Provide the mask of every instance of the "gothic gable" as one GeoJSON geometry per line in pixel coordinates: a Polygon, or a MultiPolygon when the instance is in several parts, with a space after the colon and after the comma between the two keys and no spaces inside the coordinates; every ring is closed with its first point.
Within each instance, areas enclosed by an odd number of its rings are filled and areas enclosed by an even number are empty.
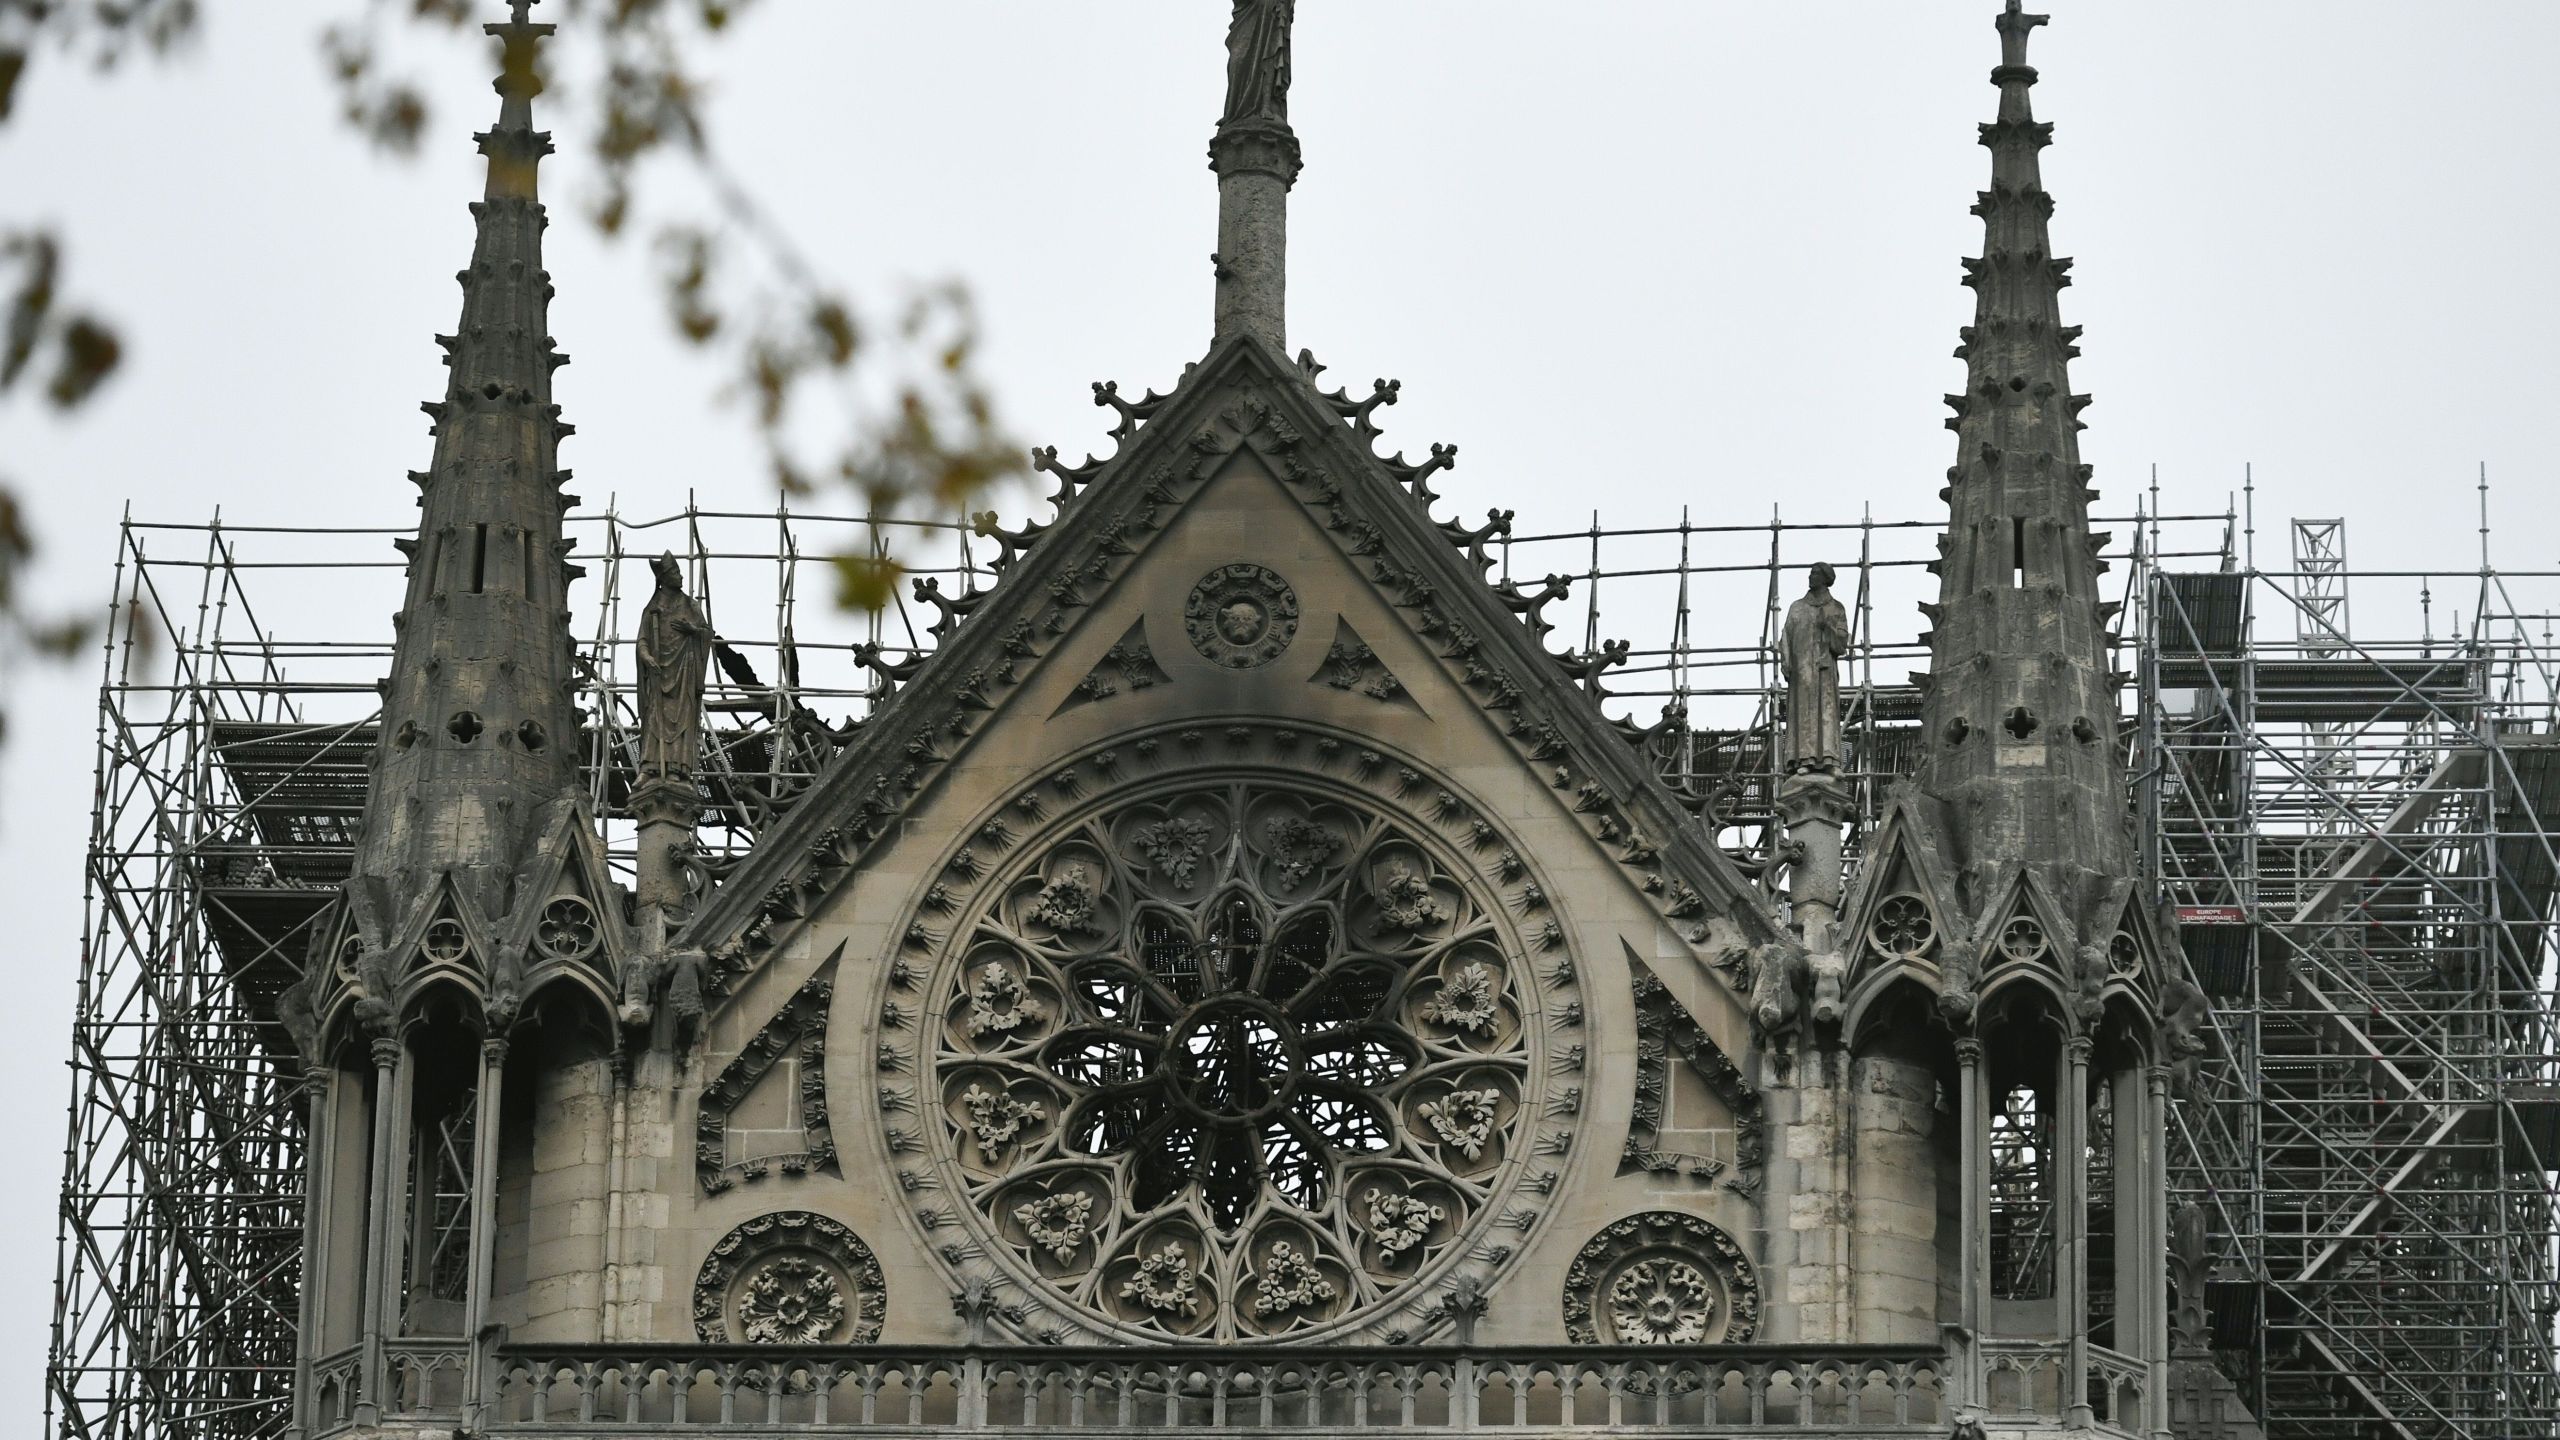
{"type": "Polygon", "coordinates": [[[1044,1340],[1446,1338],[1452,1294],[1517,1283],[1547,1296],[1492,1323],[1554,1340],[1554,1288],[1606,1224],[1666,1201],[1718,1234],[1758,1228],[1759,1101],[1728,1057],[1749,1053],[1736,961],[1776,933],[1760,903],[1538,637],[1540,598],[1491,587],[1471,562],[1484,536],[1444,534],[1408,480],[1366,455],[1363,407],[1326,400],[1249,338],[1226,345],[1171,399],[1143,401],[1132,442],[1014,552],[997,588],[954,607],[950,633],[693,930],[732,987],[706,1044],[700,1235],[744,1221],[748,1205],[804,1204],[854,1227],[878,1254],[890,1285],[984,1286],[1012,1334],[1044,1340]],[[729,1150],[710,1151],[746,1057],[776,1048],[772,1019],[830,974],[834,1004],[820,1090],[855,1187],[808,1168],[737,1187],[729,1150]],[[1661,1115],[1639,1136],[1640,1058],[1607,1041],[1657,1013],[1678,1038],[1682,1140],[1679,1174],[1620,1162],[1659,1149],[1661,1115]]]}
{"type": "Polygon", "coordinates": [[[1944,844],[1939,803],[1905,785],[1895,787],[1843,912],[1839,942],[1852,951],[1844,1030],[1857,1035],[1869,1002],[1900,979],[1913,979],[1936,992],[1951,955],[1960,965],[1971,952],[1971,922],[1956,885],[1957,872],[1944,844]]]}
{"type": "MultiPolygon", "coordinates": [[[[1235,458],[1247,454],[1358,569],[1381,604],[1376,629],[1403,631],[1420,649],[1406,664],[1432,663],[1456,680],[1464,704],[1496,720],[1514,752],[1587,818],[1584,826],[1689,938],[1729,965],[1739,948],[1775,937],[1776,925],[1763,902],[1575,682],[1595,668],[1589,659],[1546,652],[1542,608],[1563,593],[1560,583],[1532,593],[1484,579],[1486,532],[1430,518],[1427,476],[1450,460],[1442,449],[1420,468],[1374,456],[1372,412],[1395,397],[1384,383],[1367,401],[1319,395],[1305,373],[1250,335],[1226,340],[1169,395],[1130,403],[1097,386],[1098,397],[1120,409],[1122,451],[1106,461],[1059,467],[1058,520],[1007,536],[1002,580],[990,591],[955,602],[921,585],[918,593],[943,605],[939,645],[689,928],[689,938],[714,956],[714,985],[725,993],[813,911],[947,766],[969,749],[1002,698],[1039,671],[1100,597],[1235,458]],[[1715,915],[1733,922],[1711,940],[1706,921],[1715,915]]],[[[1328,680],[1359,666],[1363,694],[1407,679],[1338,636],[1324,658],[1328,680]]],[[[1083,701],[1122,670],[1105,643],[1072,669],[1083,701]]],[[[1199,646],[1218,618],[1184,610],[1179,634],[1199,646]]],[[[1062,711],[1084,708],[1064,693],[1048,702],[1062,711]]],[[[1241,537],[1235,553],[1249,556],[1259,537],[1241,537]]],[[[1157,648],[1181,642],[1146,632],[1157,648]]]]}

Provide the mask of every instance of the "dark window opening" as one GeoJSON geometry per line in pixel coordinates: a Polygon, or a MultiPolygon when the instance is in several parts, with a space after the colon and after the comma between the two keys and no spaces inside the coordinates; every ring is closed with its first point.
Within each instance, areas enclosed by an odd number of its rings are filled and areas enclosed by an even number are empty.
{"type": "Polygon", "coordinates": [[[2026,522],[2023,517],[2012,517],[2011,572],[2010,584],[2014,588],[2023,588],[2025,583],[2027,555],[2026,522]]]}
{"type": "Polygon", "coordinates": [[[2037,1090],[2021,1084],[2000,1095],[1990,1121],[1990,1198],[1989,1210],[1991,1289],[1995,1298],[2019,1300],[2050,1298],[2054,1284],[2056,1208],[2049,1108],[2037,1090]]]}
{"type": "Polygon", "coordinates": [[[398,1328],[402,1335],[455,1336],[463,1334],[471,1274],[477,1071],[472,1043],[440,1026],[419,1042],[410,1059],[416,1070],[406,1162],[402,1176],[408,1235],[402,1249],[398,1328]]]}
{"type": "Polygon", "coordinates": [[[2118,1343],[2115,1323],[2118,1311],[2116,1275],[2117,1246],[2116,1177],[2116,1149],[2111,1087],[2103,1083],[2094,1085],[2086,1114],[2087,1252],[2088,1260],[2087,1305],[2092,1343],[2115,1347],[2118,1343]]]}
{"type": "Polygon", "coordinates": [[[475,524],[470,586],[469,591],[474,594],[482,593],[485,584],[487,555],[487,524],[475,524]]]}

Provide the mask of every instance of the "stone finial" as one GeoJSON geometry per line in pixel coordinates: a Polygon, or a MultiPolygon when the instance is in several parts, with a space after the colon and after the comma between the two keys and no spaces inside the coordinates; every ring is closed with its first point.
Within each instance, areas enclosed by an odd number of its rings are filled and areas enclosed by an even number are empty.
{"type": "Polygon", "coordinates": [[[1480,1277],[1471,1273],[1462,1273],[1453,1279],[1441,1302],[1441,1310],[1451,1322],[1454,1343],[1460,1346],[1473,1345],[1478,1324],[1490,1312],[1490,1298],[1480,1277]]]}
{"type": "Polygon", "coordinates": [[[538,43],[554,31],[554,26],[530,22],[530,7],[537,0],[511,0],[509,20],[484,24],[483,32],[501,41],[500,73],[492,85],[503,101],[498,125],[478,137],[483,153],[490,157],[487,196],[532,199],[536,195],[535,172],[540,158],[551,151],[548,135],[532,130],[532,102],[545,88],[538,62],[538,43]]]}

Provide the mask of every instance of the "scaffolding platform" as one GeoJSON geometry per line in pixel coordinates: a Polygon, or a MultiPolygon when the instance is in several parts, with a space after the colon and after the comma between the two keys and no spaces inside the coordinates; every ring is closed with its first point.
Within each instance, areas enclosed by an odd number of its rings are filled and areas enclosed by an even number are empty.
{"type": "MultiPolygon", "coordinates": [[[[2218,1243],[2206,1299],[2222,1360],[2278,1438],[2560,1434],[2552,1324],[2560,1314],[2560,1096],[2552,928],[2560,809],[2560,649],[2528,619],[2560,613],[2560,576],[2441,571],[2434,583],[2481,587],[2462,633],[2436,637],[2416,604],[2399,628],[2343,625],[2351,569],[2256,567],[2238,514],[2163,515],[2114,516],[2126,754],[2146,880],[2179,917],[2189,972],[2215,1001],[2209,1064],[2171,1130],[2175,1196],[2207,1208],[2218,1243]]],[[[107,641],[47,1422],[62,1440],[271,1437],[284,1432],[303,1201],[301,1076],[274,1005],[307,960],[309,928],[351,862],[402,572],[392,532],[129,522],[120,535],[114,611],[128,624],[107,641]],[[134,624],[163,637],[147,657],[134,624]]],[[[1852,867],[1920,742],[1918,602],[1931,591],[1936,521],[1784,522],[1607,526],[1499,538],[1495,577],[1570,576],[1558,645],[1630,639],[1629,662],[1606,672],[1603,706],[1746,874],[1769,870],[1783,681],[1774,650],[1783,614],[1815,560],[1835,565],[1853,636],[1842,679],[1852,867]]],[[[703,865],[715,881],[773,823],[933,640],[932,610],[850,614],[797,600],[801,574],[838,556],[895,554],[954,596],[992,584],[999,548],[961,521],[895,524],[789,511],[577,515],[580,754],[611,864],[629,874],[635,717],[630,633],[652,554],[676,553],[721,639],[708,694],[703,865]]]]}

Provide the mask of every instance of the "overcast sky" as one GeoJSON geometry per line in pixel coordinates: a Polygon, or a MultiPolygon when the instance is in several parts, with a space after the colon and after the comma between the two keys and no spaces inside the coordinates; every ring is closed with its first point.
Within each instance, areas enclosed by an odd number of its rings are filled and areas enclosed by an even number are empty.
{"type": "MultiPolygon", "coordinates": [[[[1972,306],[1955,261],[1976,251],[1994,1],[1305,0],[1291,101],[1307,164],[1292,200],[1290,334],[1352,383],[1402,378],[1387,448],[1462,443],[1454,502],[1519,508],[1523,526],[1718,518],[1931,518],[1950,448],[1939,397],[1962,381],[1950,349],[1972,306]]],[[[2554,148],[2560,141],[2560,7],[2532,0],[2447,5],[2346,0],[2058,0],[2034,47],[2058,250],[2078,258],[2065,316],[2087,329],[2074,387],[2097,395],[2083,442],[2112,510],[2157,466],[2171,508],[2219,510],[2254,462],[2263,545],[2289,514],[2345,514],[2362,565],[2474,565],[2474,471],[2489,466],[2502,566],[2552,568],[2555,452],[2546,429],[2560,372],[2554,148]]],[[[40,64],[0,137],[0,219],[55,221],[71,243],[70,293],[99,303],[127,333],[125,371],[74,421],[0,410],[0,463],[23,489],[48,551],[34,593],[65,606],[105,595],[117,515],[243,523],[404,524],[430,445],[415,405],[444,383],[430,334],[452,327],[478,169],[468,136],[495,112],[478,50],[412,46],[439,104],[421,159],[387,163],[337,123],[315,36],[363,0],[211,3],[201,46],[174,64],[103,77],[40,64]]],[[[1001,405],[1025,441],[1106,451],[1088,381],[1165,389],[1208,340],[1215,193],[1202,148],[1219,107],[1225,6],[1214,0],[1097,4],[764,0],[715,62],[717,133],[780,224],[861,298],[952,275],[974,288],[1001,405]]],[[[33,1413],[44,1344],[93,737],[95,661],[64,674],[17,673],[0,792],[16,1038],[0,1059],[17,1180],[0,1197],[0,1413],[33,1413]]],[[[645,257],[560,215],[549,254],[577,490],[635,512],[771,501],[737,417],[708,403],[713,375],[666,336],[645,257]]],[[[581,149],[564,134],[545,194],[593,193],[581,149]]],[[[357,638],[387,634],[387,613],[310,617],[357,638]]],[[[1757,614],[1699,619],[1701,632],[1756,632],[1757,614]]]]}

